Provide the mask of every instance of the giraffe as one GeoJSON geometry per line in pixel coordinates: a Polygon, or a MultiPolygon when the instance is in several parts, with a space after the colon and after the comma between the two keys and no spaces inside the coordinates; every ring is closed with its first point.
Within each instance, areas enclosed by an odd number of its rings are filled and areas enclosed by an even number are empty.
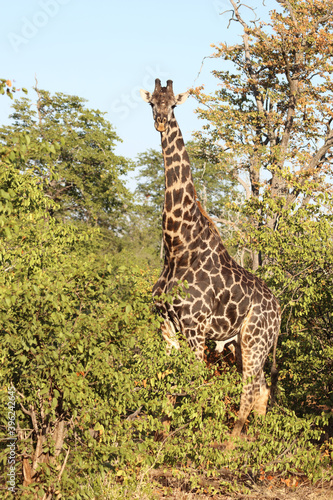
{"type": "Polygon", "coordinates": [[[241,359],[243,386],[238,417],[231,436],[238,437],[252,408],[257,414],[265,415],[270,391],[266,383],[263,368],[269,352],[274,345],[274,360],[272,370],[272,384],[276,380],[275,353],[280,324],[280,307],[275,297],[264,282],[243,268],[228,254],[216,227],[197,200],[188,156],[180,129],[174,115],[173,109],[187,100],[188,93],[174,94],[172,81],[168,79],[166,87],[162,87],[160,79],[156,79],[154,92],[140,91],[142,99],[152,106],[155,129],[160,132],[165,170],[165,192],[162,223],[165,254],[163,271],[153,289],[154,301],[163,319],[162,334],[169,347],[179,348],[176,331],[181,332],[199,360],[203,360],[206,339],[214,340],[220,348],[233,340],[236,344],[236,350],[241,359]],[[186,297],[177,296],[171,304],[163,300],[162,294],[169,293],[180,282],[187,282],[186,297]]]}

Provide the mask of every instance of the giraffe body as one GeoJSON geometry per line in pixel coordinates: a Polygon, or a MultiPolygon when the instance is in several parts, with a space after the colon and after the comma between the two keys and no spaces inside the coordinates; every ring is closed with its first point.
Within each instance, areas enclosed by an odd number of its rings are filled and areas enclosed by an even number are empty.
{"type": "Polygon", "coordinates": [[[203,359],[205,343],[208,338],[223,345],[231,341],[237,341],[237,350],[240,354],[244,386],[241,401],[239,416],[233,431],[233,435],[239,434],[248,415],[252,409],[261,414],[265,414],[269,392],[264,376],[263,369],[269,351],[276,342],[280,324],[280,309],[277,301],[265,283],[239,265],[228,253],[216,228],[197,200],[188,157],[180,129],[174,116],[173,108],[187,99],[187,94],[174,95],[171,81],[167,81],[167,87],[161,87],[160,81],[156,79],[154,94],[141,90],[142,97],[152,106],[156,129],[161,133],[161,137],[165,168],[165,194],[162,223],[165,254],[164,266],[161,274],[153,289],[155,302],[164,320],[162,331],[163,336],[169,346],[179,348],[176,331],[180,331],[185,337],[198,358],[203,359]],[[185,298],[177,295],[171,304],[162,300],[164,294],[169,294],[178,284],[186,281],[188,285],[185,298]]]}

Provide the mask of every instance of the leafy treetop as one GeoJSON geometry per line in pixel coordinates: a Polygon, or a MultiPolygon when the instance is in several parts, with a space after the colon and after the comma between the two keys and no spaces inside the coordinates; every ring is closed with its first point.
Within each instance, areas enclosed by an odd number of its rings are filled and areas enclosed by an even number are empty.
{"type": "MultiPolygon", "coordinates": [[[[233,10],[233,20],[238,22],[243,30],[242,43],[230,46],[224,43],[215,46],[214,58],[228,62],[231,69],[218,69],[213,72],[222,85],[215,95],[205,95],[200,87],[192,91],[204,107],[198,110],[201,117],[209,121],[201,136],[203,149],[218,160],[243,187],[248,199],[254,197],[271,205],[290,206],[295,203],[304,205],[321,193],[324,198],[332,194],[331,177],[332,173],[333,117],[333,82],[332,78],[333,60],[333,2],[328,0],[292,1],[279,0],[279,8],[270,12],[271,20],[269,24],[258,21],[245,22],[240,11],[240,4],[230,0],[233,10]]],[[[277,208],[272,216],[262,218],[262,222],[274,229],[280,214],[277,208]]]]}
{"type": "Polygon", "coordinates": [[[15,122],[12,126],[0,129],[1,142],[11,148],[15,135],[22,133],[29,136],[29,163],[25,162],[24,157],[18,166],[21,170],[32,169],[43,184],[46,195],[58,204],[52,209],[61,218],[83,221],[91,225],[99,225],[106,228],[121,230],[125,204],[129,204],[130,196],[121,177],[129,171],[131,165],[129,161],[114,152],[116,143],[119,139],[112,126],[105,118],[105,113],[85,108],[85,99],[58,93],[52,96],[49,92],[37,89],[36,105],[26,98],[15,101],[13,105],[14,111],[11,116],[15,122]],[[50,145],[50,149],[38,147],[41,142],[50,145]]]}

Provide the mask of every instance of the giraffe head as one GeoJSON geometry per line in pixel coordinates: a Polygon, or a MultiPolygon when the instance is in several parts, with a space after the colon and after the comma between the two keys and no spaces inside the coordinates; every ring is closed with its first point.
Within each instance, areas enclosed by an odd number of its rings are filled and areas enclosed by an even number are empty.
{"type": "Polygon", "coordinates": [[[155,88],[153,93],[140,89],[141,98],[152,106],[154,121],[156,130],[160,132],[165,132],[167,129],[173,114],[173,108],[178,105],[182,104],[188,98],[188,92],[182,93],[175,96],[172,87],[172,81],[168,79],[166,87],[162,87],[160,79],[155,79],[155,88]]]}

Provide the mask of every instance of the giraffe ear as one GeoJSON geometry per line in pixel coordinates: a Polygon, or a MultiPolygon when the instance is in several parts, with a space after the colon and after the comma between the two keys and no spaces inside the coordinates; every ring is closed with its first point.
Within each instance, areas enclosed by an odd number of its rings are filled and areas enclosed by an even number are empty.
{"type": "Polygon", "coordinates": [[[146,102],[150,103],[152,95],[151,93],[145,90],[141,89],[140,90],[140,94],[143,100],[146,102]]]}
{"type": "Polygon", "coordinates": [[[183,104],[185,102],[189,95],[189,92],[184,92],[186,93],[181,93],[175,96],[177,106],[178,105],[183,104]]]}

